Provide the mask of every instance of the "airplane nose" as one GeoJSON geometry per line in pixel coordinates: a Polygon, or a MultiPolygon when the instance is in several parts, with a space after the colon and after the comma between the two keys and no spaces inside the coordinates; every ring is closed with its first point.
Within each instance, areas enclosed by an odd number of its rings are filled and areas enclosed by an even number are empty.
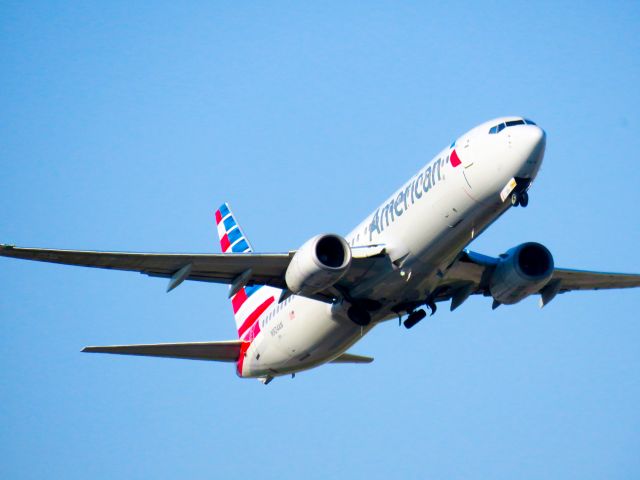
{"type": "Polygon", "coordinates": [[[542,162],[546,144],[546,134],[543,129],[535,125],[528,125],[515,128],[510,132],[509,145],[512,152],[512,157],[517,166],[518,171],[516,176],[529,178],[533,178],[536,174],[542,162]]]}

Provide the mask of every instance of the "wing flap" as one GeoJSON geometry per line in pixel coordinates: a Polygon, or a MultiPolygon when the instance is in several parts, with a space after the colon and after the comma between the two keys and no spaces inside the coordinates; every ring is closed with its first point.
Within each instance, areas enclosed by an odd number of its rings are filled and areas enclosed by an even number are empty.
{"type": "Polygon", "coordinates": [[[90,346],[83,348],[82,352],[95,353],[102,353],[145,356],[212,361],[234,362],[239,358],[242,341],[238,340],[233,340],[229,341],[205,342],[175,343],[149,344],[102,346],[90,346]]]}

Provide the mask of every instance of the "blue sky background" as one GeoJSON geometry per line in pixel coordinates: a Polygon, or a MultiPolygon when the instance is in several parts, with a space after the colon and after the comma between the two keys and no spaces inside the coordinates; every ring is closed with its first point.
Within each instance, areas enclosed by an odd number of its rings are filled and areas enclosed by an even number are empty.
{"type": "MultiPolygon", "coordinates": [[[[258,251],[287,251],[324,230],[345,233],[446,144],[476,124],[504,114],[525,114],[548,131],[547,155],[527,208],[512,210],[471,246],[493,256],[523,241],[538,240],[549,247],[560,266],[640,273],[638,196],[640,181],[640,4],[636,2],[463,2],[293,2],[289,3],[181,2],[3,2],[0,12],[0,242],[28,246],[140,251],[219,252],[212,212],[227,199],[258,251]]],[[[236,377],[230,364],[80,354],[84,345],[229,339],[235,334],[225,286],[189,283],[166,295],[166,282],[141,275],[5,260],[0,260],[0,478],[260,478],[625,479],[640,476],[640,290],[566,294],[540,312],[534,299],[492,312],[489,299],[474,298],[452,315],[444,308],[409,332],[392,322],[378,327],[352,350],[377,357],[371,366],[327,366],[264,386],[236,377]]]]}

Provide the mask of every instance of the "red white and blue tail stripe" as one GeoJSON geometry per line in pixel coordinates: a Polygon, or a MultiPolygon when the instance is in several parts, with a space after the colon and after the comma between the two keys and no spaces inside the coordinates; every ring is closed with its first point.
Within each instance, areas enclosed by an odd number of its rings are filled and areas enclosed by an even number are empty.
{"type": "Polygon", "coordinates": [[[245,253],[253,251],[241,228],[237,223],[227,203],[223,203],[215,214],[218,232],[221,248],[223,253],[245,253]]]}
{"type": "MultiPolygon", "coordinates": [[[[274,305],[281,294],[281,290],[272,287],[260,285],[242,287],[231,299],[238,335],[240,339],[250,342],[260,333],[260,325],[259,318],[274,305]]],[[[216,211],[215,215],[222,253],[249,253],[253,250],[243,231],[232,213],[228,204],[225,203],[216,211]]]]}

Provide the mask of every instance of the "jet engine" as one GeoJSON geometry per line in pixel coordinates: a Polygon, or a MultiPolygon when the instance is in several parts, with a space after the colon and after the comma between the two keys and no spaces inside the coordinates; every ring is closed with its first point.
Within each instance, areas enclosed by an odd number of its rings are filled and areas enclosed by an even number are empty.
{"type": "Polygon", "coordinates": [[[554,263],[552,255],[546,247],[538,243],[528,242],[513,248],[503,254],[490,279],[490,292],[495,301],[499,304],[515,304],[530,295],[536,293],[550,281],[554,270],[554,263]]]}
{"type": "Polygon", "coordinates": [[[350,247],[343,237],[333,234],[322,234],[314,237],[307,241],[295,254],[286,270],[285,279],[288,289],[295,294],[302,294],[311,295],[331,286],[341,279],[350,267],[352,256],[350,247]]]}

